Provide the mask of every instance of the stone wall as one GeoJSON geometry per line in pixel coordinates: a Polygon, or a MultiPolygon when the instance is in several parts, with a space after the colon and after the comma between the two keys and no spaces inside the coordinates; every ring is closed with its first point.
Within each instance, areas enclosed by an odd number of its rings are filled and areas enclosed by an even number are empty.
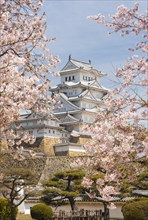
{"type": "Polygon", "coordinates": [[[28,168],[32,170],[36,175],[38,180],[46,180],[52,177],[55,172],[67,170],[71,169],[71,164],[78,159],[87,157],[85,156],[81,156],[83,157],[78,156],[74,157],[76,156],[71,157],[65,156],[56,157],[56,156],[51,157],[39,158],[29,158],[21,161],[14,159],[11,155],[7,154],[0,154],[0,173],[3,172],[8,169],[13,168],[28,168]]]}
{"type": "Polygon", "coordinates": [[[80,136],[78,142],[78,144],[82,144],[83,145],[91,141],[91,137],[85,136],[80,136]]]}
{"type": "Polygon", "coordinates": [[[85,152],[73,151],[69,151],[68,154],[68,156],[74,157],[77,156],[85,156],[87,154],[85,152]]]}
{"type": "Polygon", "coordinates": [[[49,156],[55,156],[54,145],[60,143],[60,138],[52,138],[44,137],[41,142],[39,148],[40,146],[41,151],[45,153],[49,156]]]}
{"type": "Polygon", "coordinates": [[[6,139],[0,139],[0,152],[7,150],[8,150],[8,144],[6,139]]]}
{"type": "Polygon", "coordinates": [[[83,158],[81,159],[88,157],[86,156],[72,156],[74,157],[63,156],[57,157],[59,156],[55,157],[48,157],[46,161],[46,164],[42,173],[42,175],[40,179],[41,180],[46,180],[52,177],[55,172],[61,171],[68,170],[72,168],[72,163],[78,159],[83,158]]]}
{"type": "Polygon", "coordinates": [[[91,137],[89,136],[85,136],[75,137],[71,136],[70,138],[70,142],[84,145],[85,144],[91,140],[91,137]]]}
{"type": "Polygon", "coordinates": [[[25,168],[30,169],[36,174],[36,178],[39,180],[41,176],[46,164],[46,159],[48,158],[36,158],[34,159],[30,158],[26,159],[19,161],[21,160],[14,159],[14,157],[9,154],[5,154],[7,153],[3,154],[0,154],[0,173],[2,173],[6,171],[11,168],[25,168]]]}
{"type": "Polygon", "coordinates": [[[38,137],[33,144],[25,143],[24,142],[21,144],[23,147],[29,149],[27,148],[32,149],[36,151],[41,151],[45,153],[46,155],[51,156],[55,156],[54,147],[54,145],[60,143],[60,138],[43,137],[40,138],[38,137]]]}

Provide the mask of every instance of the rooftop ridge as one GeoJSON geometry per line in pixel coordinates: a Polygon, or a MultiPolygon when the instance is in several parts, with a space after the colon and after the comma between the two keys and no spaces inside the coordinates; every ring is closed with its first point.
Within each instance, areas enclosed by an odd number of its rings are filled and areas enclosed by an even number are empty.
{"type": "Polygon", "coordinates": [[[87,62],[81,61],[71,58],[70,61],[72,61],[72,60],[77,62],[86,64],[91,65],[90,61],[87,62]]]}

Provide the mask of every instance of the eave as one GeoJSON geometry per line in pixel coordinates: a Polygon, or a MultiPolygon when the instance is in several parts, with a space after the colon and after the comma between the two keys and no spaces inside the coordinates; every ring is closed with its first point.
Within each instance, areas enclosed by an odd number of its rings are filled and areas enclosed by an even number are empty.
{"type": "Polygon", "coordinates": [[[88,89],[92,89],[98,91],[107,92],[110,90],[104,87],[94,86],[92,85],[94,84],[89,83],[91,84],[87,83],[89,84],[85,84],[85,82],[75,82],[77,83],[70,82],[69,86],[67,83],[60,84],[56,87],[51,88],[50,90],[51,92],[56,91],[60,91],[61,89],[68,88],[75,88],[80,87],[88,89]]]}
{"type": "Polygon", "coordinates": [[[59,126],[45,125],[34,125],[30,126],[22,126],[19,128],[16,129],[19,130],[24,130],[37,129],[47,128],[51,128],[59,130],[63,130],[64,128],[59,126]]]}

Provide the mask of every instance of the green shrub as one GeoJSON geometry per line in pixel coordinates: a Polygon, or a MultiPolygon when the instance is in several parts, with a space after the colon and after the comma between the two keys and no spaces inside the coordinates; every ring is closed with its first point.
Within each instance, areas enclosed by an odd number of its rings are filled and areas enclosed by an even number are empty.
{"type": "Polygon", "coordinates": [[[49,220],[51,219],[53,215],[53,211],[52,211],[51,207],[48,206],[44,204],[38,204],[32,207],[31,208],[31,216],[33,219],[40,220],[49,220]]]}
{"type": "MultiPolygon", "coordinates": [[[[10,208],[8,200],[4,198],[0,198],[0,220],[10,220],[10,208]]],[[[18,211],[16,207],[15,211],[15,215],[17,215],[17,211],[18,211]]]]}
{"type": "Polygon", "coordinates": [[[129,201],[128,202],[124,204],[122,208],[122,212],[124,217],[124,220],[148,220],[148,199],[137,199],[129,201]]]}

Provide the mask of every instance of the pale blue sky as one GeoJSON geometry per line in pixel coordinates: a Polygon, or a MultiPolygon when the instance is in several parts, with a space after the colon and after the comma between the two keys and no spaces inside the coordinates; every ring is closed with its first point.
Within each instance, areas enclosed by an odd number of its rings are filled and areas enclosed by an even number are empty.
{"type": "MultiPolygon", "coordinates": [[[[104,15],[115,14],[117,6],[123,4],[128,7],[132,7],[135,2],[139,2],[140,6],[140,12],[143,14],[147,6],[147,1],[142,1],[126,0],[128,1],[117,0],[113,1],[109,0],[95,0],[97,1],[89,0],[71,0],[67,1],[63,0],[44,0],[44,5],[42,9],[46,14],[47,26],[48,24],[47,35],[49,37],[56,37],[56,42],[50,45],[52,53],[59,56],[61,60],[61,64],[56,68],[59,70],[65,65],[68,59],[69,54],[71,54],[72,58],[83,61],[88,61],[89,59],[92,61],[92,65],[97,69],[107,73],[107,77],[101,82],[107,87],[111,87],[111,83],[108,79],[112,79],[113,77],[114,67],[122,65],[131,54],[128,50],[129,47],[132,47],[136,44],[137,40],[133,35],[131,35],[125,38],[121,38],[119,34],[115,33],[109,36],[107,33],[109,31],[105,27],[98,25],[95,21],[89,20],[86,17],[89,15],[95,15],[100,13],[104,15]]],[[[59,79],[54,79],[53,84],[59,83],[59,79]]]]}

